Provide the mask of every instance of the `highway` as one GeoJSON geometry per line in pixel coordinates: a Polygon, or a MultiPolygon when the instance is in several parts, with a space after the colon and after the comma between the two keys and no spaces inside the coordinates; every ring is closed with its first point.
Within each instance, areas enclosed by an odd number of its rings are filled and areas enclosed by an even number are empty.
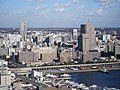
{"type": "MultiPolygon", "coordinates": [[[[19,68],[11,68],[9,69],[13,72],[27,72],[33,70],[41,71],[50,70],[55,70],[69,68],[90,68],[91,69],[91,67],[97,66],[98,67],[104,66],[109,67],[114,66],[120,66],[120,62],[110,62],[108,63],[100,63],[86,64],[82,64],[68,65],[63,65],[51,66],[47,66],[33,67],[19,68]]],[[[93,70],[94,72],[94,69],[91,70],[93,70]]],[[[117,68],[119,67],[115,67],[117,68]]],[[[113,69],[115,69],[114,67],[113,69]]],[[[84,69],[83,71],[85,71],[84,69]]],[[[110,68],[108,68],[108,69],[109,69],[110,68]]],[[[111,69],[112,69],[112,68],[111,67],[111,69]]]]}
{"type": "Polygon", "coordinates": [[[51,66],[47,66],[35,67],[31,67],[32,69],[41,70],[55,69],[69,68],[76,68],[83,67],[87,67],[91,66],[89,67],[96,66],[101,66],[114,65],[120,65],[120,62],[111,62],[107,63],[100,63],[86,64],[81,64],[67,65],[61,65],[51,66]]]}

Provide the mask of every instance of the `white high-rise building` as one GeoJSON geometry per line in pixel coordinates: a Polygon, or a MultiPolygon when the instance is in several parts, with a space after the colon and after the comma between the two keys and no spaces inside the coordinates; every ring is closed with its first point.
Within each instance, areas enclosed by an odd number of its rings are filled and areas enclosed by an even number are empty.
{"type": "Polygon", "coordinates": [[[73,40],[77,40],[78,36],[78,30],[77,29],[73,29],[73,33],[72,31],[73,36],[73,40]]]}
{"type": "Polygon", "coordinates": [[[107,41],[111,39],[110,35],[108,34],[104,34],[102,40],[107,43],[107,41]]]}
{"type": "Polygon", "coordinates": [[[20,21],[19,27],[20,29],[20,35],[21,35],[23,40],[26,40],[27,30],[27,22],[23,21],[20,21]]]}

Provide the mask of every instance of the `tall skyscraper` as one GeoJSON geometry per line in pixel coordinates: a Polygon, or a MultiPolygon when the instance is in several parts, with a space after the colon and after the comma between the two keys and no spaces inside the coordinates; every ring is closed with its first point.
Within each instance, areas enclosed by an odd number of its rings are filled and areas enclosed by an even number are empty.
{"type": "Polygon", "coordinates": [[[89,23],[81,25],[81,32],[78,38],[78,49],[83,52],[86,51],[87,51],[95,49],[96,44],[95,41],[95,28],[89,23]]]}
{"type": "Polygon", "coordinates": [[[94,50],[96,45],[95,40],[95,28],[89,23],[88,23],[86,24],[81,25],[81,31],[79,36],[78,37],[78,49],[81,53],[81,57],[82,55],[81,60],[82,58],[83,62],[91,61],[93,59],[94,55],[93,54],[98,52],[94,52],[91,50],[94,50]]]}
{"type": "Polygon", "coordinates": [[[27,30],[27,22],[23,21],[20,21],[19,27],[20,29],[20,35],[21,35],[23,40],[26,40],[27,30]]]}

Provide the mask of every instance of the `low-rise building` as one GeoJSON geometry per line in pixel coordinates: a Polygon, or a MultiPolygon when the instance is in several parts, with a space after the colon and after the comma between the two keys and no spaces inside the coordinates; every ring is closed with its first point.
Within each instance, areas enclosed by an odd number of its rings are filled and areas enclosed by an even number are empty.
{"type": "Polygon", "coordinates": [[[42,60],[44,62],[52,62],[55,58],[56,60],[57,54],[57,49],[56,48],[48,47],[35,47],[31,49],[31,51],[38,54],[39,56],[39,60],[42,60]]]}
{"type": "Polygon", "coordinates": [[[11,72],[7,66],[8,65],[7,61],[1,60],[0,61],[0,85],[3,86],[7,85],[7,86],[11,85],[11,72]]]}

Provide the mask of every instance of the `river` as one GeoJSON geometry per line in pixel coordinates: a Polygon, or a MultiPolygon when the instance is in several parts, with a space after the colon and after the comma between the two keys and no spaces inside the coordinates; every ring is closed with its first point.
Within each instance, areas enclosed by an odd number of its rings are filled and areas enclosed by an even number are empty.
{"type": "Polygon", "coordinates": [[[115,70],[117,71],[109,71],[109,73],[108,74],[100,72],[88,72],[76,73],[72,74],[72,78],[71,76],[72,80],[73,81],[80,84],[81,83],[83,83],[87,85],[88,86],[95,84],[99,86],[105,87],[114,88],[120,89],[120,70],[115,70]]]}

